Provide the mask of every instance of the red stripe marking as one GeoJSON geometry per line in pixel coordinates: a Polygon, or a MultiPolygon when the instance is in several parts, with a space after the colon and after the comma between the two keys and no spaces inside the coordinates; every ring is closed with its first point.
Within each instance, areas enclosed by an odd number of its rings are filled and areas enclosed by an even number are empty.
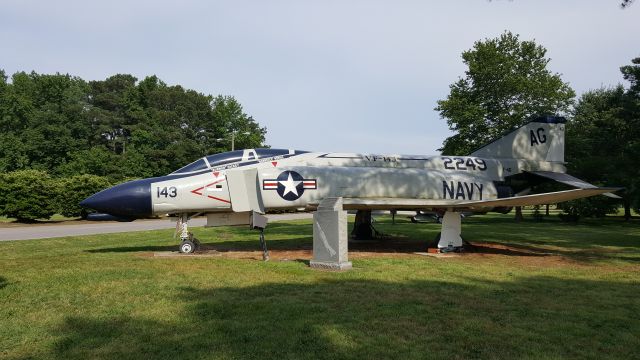
{"type": "Polygon", "coordinates": [[[206,188],[212,185],[225,181],[226,179],[223,178],[212,183],[206,185],[202,187],[195,189],[191,191],[193,193],[201,196],[203,195],[201,191],[206,188]]]}
{"type": "Polygon", "coordinates": [[[208,198],[209,198],[220,201],[225,203],[229,203],[230,204],[231,202],[227,200],[215,197],[209,195],[208,198]]]}

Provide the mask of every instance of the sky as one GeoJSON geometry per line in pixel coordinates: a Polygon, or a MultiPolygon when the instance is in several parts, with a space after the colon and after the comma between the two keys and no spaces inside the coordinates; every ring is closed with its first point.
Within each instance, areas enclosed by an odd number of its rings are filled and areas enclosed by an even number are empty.
{"type": "Polygon", "coordinates": [[[519,34],[522,40],[534,40],[548,50],[549,70],[558,73],[578,93],[623,82],[618,68],[640,55],[640,0],[622,11],[617,0],[410,1],[340,0],[246,1],[242,0],[212,1],[115,0],[96,2],[83,0],[65,1],[4,0],[0,9],[0,68],[9,74],[19,71],[35,71],[39,73],[67,73],[89,80],[100,80],[117,73],[132,74],[140,79],[154,74],[170,85],[180,85],[207,94],[233,95],[243,105],[245,112],[267,129],[266,143],[275,148],[292,148],[305,150],[386,154],[435,154],[445,138],[453,134],[434,108],[438,100],[446,98],[450,85],[465,73],[460,53],[473,47],[474,41],[496,37],[506,30],[519,34]]]}

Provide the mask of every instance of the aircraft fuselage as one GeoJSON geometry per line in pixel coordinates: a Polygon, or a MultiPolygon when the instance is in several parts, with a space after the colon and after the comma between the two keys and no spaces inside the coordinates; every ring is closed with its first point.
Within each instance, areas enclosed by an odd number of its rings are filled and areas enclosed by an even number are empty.
{"type": "Polygon", "coordinates": [[[323,199],[329,197],[362,198],[398,198],[444,200],[489,200],[501,197],[500,187],[506,177],[532,169],[559,172],[565,172],[564,166],[557,163],[534,161],[519,159],[501,159],[466,156],[419,156],[305,152],[289,150],[265,149],[247,149],[235,154],[235,160],[221,165],[202,160],[206,167],[192,171],[179,171],[162,177],[139,180],[123,184],[94,195],[97,199],[88,198],[83,205],[112,214],[135,217],[190,212],[217,212],[232,211],[234,200],[227,175],[234,172],[255,170],[257,191],[265,210],[314,207],[323,199]],[[277,153],[272,156],[260,156],[261,151],[268,155],[277,153]],[[109,201],[109,196],[116,197],[109,201]]]}

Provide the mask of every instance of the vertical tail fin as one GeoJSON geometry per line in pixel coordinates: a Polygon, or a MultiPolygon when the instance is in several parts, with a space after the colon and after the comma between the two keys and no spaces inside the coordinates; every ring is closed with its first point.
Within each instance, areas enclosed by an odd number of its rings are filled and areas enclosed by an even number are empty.
{"type": "Polygon", "coordinates": [[[566,120],[564,117],[550,116],[543,116],[534,119],[521,127],[490,143],[473,152],[470,156],[483,157],[508,158],[564,163],[564,133],[566,120]]]}

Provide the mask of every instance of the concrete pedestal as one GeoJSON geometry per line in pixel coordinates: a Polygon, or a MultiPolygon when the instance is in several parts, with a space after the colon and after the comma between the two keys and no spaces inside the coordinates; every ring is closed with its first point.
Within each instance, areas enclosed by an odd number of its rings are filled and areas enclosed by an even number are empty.
{"type": "Polygon", "coordinates": [[[347,270],[352,268],[352,263],[348,261],[348,239],[347,212],[342,209],[342,198],[327,198],[320,203],[317,210],[313,216],[313,257],[309,264],[313,268],[336,270],[347,270]]]}

